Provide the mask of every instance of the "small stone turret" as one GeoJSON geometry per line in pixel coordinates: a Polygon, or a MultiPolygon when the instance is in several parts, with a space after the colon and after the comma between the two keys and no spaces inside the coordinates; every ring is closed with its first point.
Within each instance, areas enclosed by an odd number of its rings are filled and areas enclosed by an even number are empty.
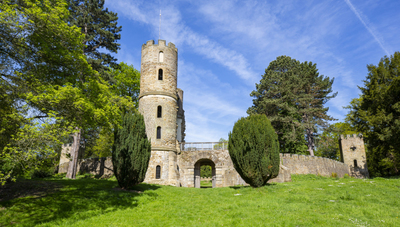
{"type": "Polygon", "coordinates": [[[362,134],[357,135],[356,133],[352,135],[340,135],[339,140],[340,149],[341,157],[341,161],[349,166],[351,175],[358,178],[368,178],[369,174],[367,166],[367,162],[365,148],[362,134]]]}

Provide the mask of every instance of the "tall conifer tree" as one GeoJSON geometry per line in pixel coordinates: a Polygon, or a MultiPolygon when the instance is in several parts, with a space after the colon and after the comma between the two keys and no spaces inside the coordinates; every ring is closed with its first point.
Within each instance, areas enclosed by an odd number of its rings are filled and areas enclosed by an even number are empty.
{"type": "Polygon", "coordinates": [[[256,89],[249,95],[253,97],[253,106],[248,109],[247,114],[265,114],[270,120],[279,138],[281,152],[300,153],[305,153],[306,149],[312,155],[314,155],[314,138],[316,135],[318,127],[325,127],[328,120],[335,120],[327,114],[328,108],[323,106],[326,102],[337,95],[337,93],[332,94],[332,89],[333,79],[319,75],[316,65],[309,62],[300,63],[300,62],[287,56],[280,56],[269,64],[259,84],[256,84],[256,89]]]}
{"type": "Polygon", "coordinates": [[[151,143],[147,138],[143,116],[139,113],[134,114],[126,113],[123,118],[122,127],[119,129],[115,129],[113,150],[112,154],[112,158],[114,173],[118,181],[119,186],[122,188],[128,188],[140,183],[145,179],[145,175],[147,170],[151,154],[151,143]]]}
{"type": "Polygon", "coordinates": [[[367,66],[368,70],[368,75],[364,81],[364,86],[360,87],[361,93],[360,97],[353,99],[348,108],[350,109],[347,119],[356,129],[364,134],[368,149],[367,156],[368,168],[372,176],[376,177],[381,176],[400,175],[400,139],[399,141],[400,130],[400,52],[396,52],[391,56],[384,56],[377,65],[371,64],[367,66]]]}

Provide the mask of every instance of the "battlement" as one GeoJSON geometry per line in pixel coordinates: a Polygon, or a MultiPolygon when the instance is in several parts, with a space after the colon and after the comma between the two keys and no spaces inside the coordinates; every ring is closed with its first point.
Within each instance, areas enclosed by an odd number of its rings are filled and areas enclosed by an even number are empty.
{"type": "Polygon", "coordinates": [[[340,138],[341,140],[346,139],[356,139],[361,140],[363,139],[363,135],[360,133],[358,134],[354,134],[340,135],[340,138]]]}
{"type": "Polygon", "coordinates": [[[62,148],[67,148],[72,146],[72,143],[67,143],[69,144],[62,144],[62,148]]]}
{"type": "Polygon", "coordinates": [[[176,51],[177,51],[177,49],[175,45],[176,44],[174,44],[170,42],[169,42],[167,46],[166,44],[166,40],[160,40],[159,38],[158,43],[159,44],[155,44],[155,41],[154,40],[150,40],[146,42],[146,43],[142,45],[142,50],[148,47],[152,46],[167,47],[172,49],[176,51]]]}

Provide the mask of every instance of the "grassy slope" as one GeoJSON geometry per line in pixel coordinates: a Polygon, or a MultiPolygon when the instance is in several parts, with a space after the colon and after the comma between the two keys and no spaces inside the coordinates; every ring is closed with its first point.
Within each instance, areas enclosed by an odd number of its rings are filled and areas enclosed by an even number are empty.
{"type": "Polygon", "coordinates": [[[114,190],[118,183],[108,180],[84,179],[73,180],[59,179],[45,180],[64,187],[57,191],[44,196],[19,198],[0,203],[0,226],[5,226],[10,224],[26,226],[40,225],[47,226],[189,226],[311,226],[400,226],[400,179],[388,179],[378,178],[370,180],[344,179],[339,180],[312,176],[293,176],[293,182],[276,184],[256,189],[248,187],[206,189],[182,188],[141,184],[136,190],[145,191],[141,193],[114,190]]]}

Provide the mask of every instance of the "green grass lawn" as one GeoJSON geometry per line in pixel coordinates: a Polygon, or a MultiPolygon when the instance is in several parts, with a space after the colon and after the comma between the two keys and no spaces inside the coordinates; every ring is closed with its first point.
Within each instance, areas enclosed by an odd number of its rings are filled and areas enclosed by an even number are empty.
{"type": "Polygon", "coordinates": [[[359,179],[333,179],[307,175],[305,176],[292,176],[293,182],[272,184],[261,188],[241,187],[213,188],[201,189],[141,184],[133,191],[125,191],[116,189],[118,183],[114,180],[101,180],[88,178],[73,180],[54,178],[43,180],[28,180],[20,182],[0,191],[0,226],[100,226],[400,226],[400,179],[389,179],[379,178],[363,180],[359,179]]]}
{"type": "Polygon", "coordinates": [[[203,188],[212,188],[212,180],[202,180],[200,183],[200,187],[203,188]]]}

